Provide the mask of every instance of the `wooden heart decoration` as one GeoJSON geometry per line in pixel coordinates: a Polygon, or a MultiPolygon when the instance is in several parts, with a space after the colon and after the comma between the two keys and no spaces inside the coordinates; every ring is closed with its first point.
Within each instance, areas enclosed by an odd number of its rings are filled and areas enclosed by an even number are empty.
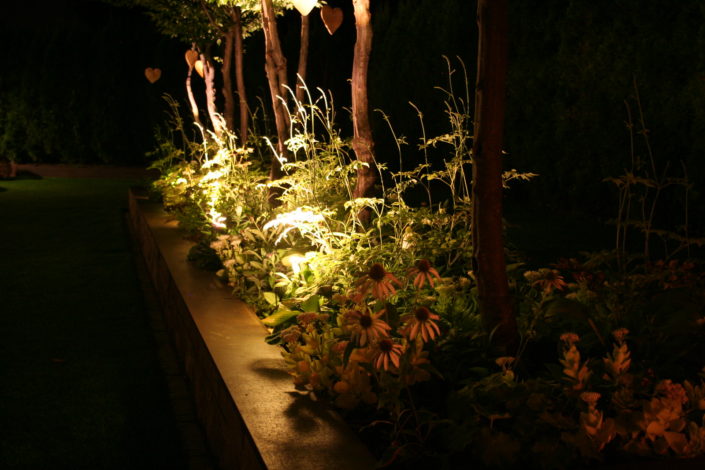
{"type": "Polygon", "coordinates": [[[323,5],[320,10],[320,14],[323,22],[326,28],[330,35],[333,35],[341,25],[344,17],[342,8],[332,7],[327,5],[323,5]]]}
{"type": "Polygon", "coordinates": [[[201,60],[197,60],[194,64],[194,67],[197,73],[203,78],[204,78],[204,65],[202,61],[201,60]]]}
{"type": "Polygon", "coordinates": [[[185,54],[185,59],[189,67],[189,68],[193,68],[195,64],[198,59],[199,53],[194,50],[187,50],[185,54]]]}
{"type": "Polygon", "coordinates": [[[161,75],[161,70],[158,68],[153,68],[149,67],[145,69],[145,75],[148,81],[153,84],[154,83],[160,79],[161,75]]]}

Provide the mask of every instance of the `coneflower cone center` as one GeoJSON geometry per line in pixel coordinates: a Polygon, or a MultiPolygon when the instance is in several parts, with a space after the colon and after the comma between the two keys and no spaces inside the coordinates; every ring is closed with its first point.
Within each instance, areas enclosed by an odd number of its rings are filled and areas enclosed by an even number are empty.
{"type": "Polygon", "coordinates": [[[377,282],[381,282],[385,277],[387,273],[382,265],[378,263],[372,265],[368,274],[371,279],[377,282]]]}
{"type": "Polygon", "coordinates": [[[424,322],[430,319],[430,312],[428,308],[424,307],[419,307],[414,311],[414,315],[416,319],[420,322],[424,322]]]}

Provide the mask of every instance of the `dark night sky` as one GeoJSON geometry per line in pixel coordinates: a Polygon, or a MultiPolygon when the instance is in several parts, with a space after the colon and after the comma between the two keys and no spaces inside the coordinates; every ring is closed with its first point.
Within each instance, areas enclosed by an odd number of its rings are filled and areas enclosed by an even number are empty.
{"type": "MultiPolygon", "coordinates": [[[[705,29],[701,26],[705,11],[701,1],[625,0],[597,5],[588,0],[545,0],[511,3],[510,69],[505,142],[512,167],[541,174],[524,194],[556,205],[589,206],[589,210],[601,211],[614,199],[602,178],[619,175],[629,158],[624,102],[633,96],[632,78],[637,76],[655,152],[663,165],[667,159],[672,171],[679,170],[683,159],[698,185],[692,193],[694,208],[705,207],[705,159],[705,91],[702,79],[705,74],[705,29]],[[554,198],[558,187],[565,197],[554,198]]],[[[94,132],[82,138],[93,145],[80,157],[68,150],[71,158],[88,159],[112,152],[138,161],[153,145],[153,129],[164,121],[162,93],[170,93],[184,104],[185,63],[182,55],[188,46],[159,35],[146,17],[136,11],[119,9],[94,0],[46,0],[38,2],[9,2],[0,18],[1,59],[4,65],[0,77],[0,88],[24,89],[25,95],[42,92],[31,104],[38,118],[54,98],[59,105],[55,114],[38,120],[38,129],[75,115],[78,132],[94,132]],[[161,67],[163,77],[153,86],[144,77],[145,67],[161,67]]],[[[408,102],[416,102],[424,113],[429,136],[448,131],[441,96],[434,86],[447,86],[445,65],[440,55],[461,56],[468,66],[470,85],[474,83],[475,20],[472,2],[461,0],[373,0],[375,39],[370,67],[370,104],[392,116],[395,130],[417,143],[419,123],[408,102]]],[[[350,1],[337,1],[346,11],[345,23],[331,38],[314,12],[308,83],[333,91],[338,106],[349,106],[349,86],[354,30],[350,1]]],[[[250,100],[260,95],[268,103],[261,37],[254,37],[247,43],[246,68],[250,100]]],[[[291,14],[278,22],[290,69],[294,71],[298,50],[298,19],[291,14]]],[[[385,125],[374,112],[376,141],[381,158],[398,159],[385,125]]],[[[347,113],[339,112],[340,127],[349,128],[347,113]]],[[[64,128],[57,135],[68,136],[64,128]]]]}

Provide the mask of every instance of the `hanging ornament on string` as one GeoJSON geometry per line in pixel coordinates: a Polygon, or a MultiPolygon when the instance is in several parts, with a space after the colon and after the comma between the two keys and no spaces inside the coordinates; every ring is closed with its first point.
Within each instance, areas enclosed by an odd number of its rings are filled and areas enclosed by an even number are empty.
{"type": "Polygon", "coordinates": [[[195,64],[198,59],[198,52],[192,49],[185,51],[185,59],[189,67],[189,69],[193,68],[195,64]]]}
{"type": "Polygon", "coordinates": [[[315,6],[317,4],[317,0],[293,0],[292,2],[294,6],[299,12],[303,16],[307,16],[315,6]]]}
{"type": "Polygon", "coordinates": [[[333,35],[341,25],[344,17],[342,8],[332,7],[327,5],[323,5],[320,10],[321,18],[326,28],[330,35],[333,35]]]}
{"type": "Polygon", "coordinates": [[[161,75],[161,71],[159,68],[155,68],[147,67],[145,70],[145,75],[148,81],[153,84],[160,79],[161,75]]]}
{"type": "Polygon", "coordinates": [[[204,78],[204,65],[202,61],[201,60],[197,60],[194,64],[194,67],[197,73],[203,78],[204,78]]]}

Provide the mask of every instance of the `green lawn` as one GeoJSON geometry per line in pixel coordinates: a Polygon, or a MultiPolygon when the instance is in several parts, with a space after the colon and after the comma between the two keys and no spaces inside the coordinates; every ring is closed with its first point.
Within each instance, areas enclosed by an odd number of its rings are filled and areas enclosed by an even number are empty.
{"type": "Polygon", "coordinates": [[[170,406],[164,374],[161,370],[124,223],[128,187],[137,181],[124,179],[48,179],[0,181],[0,379],[0,468],[168,469],[185,468],[182,448],[170,406]]]}

